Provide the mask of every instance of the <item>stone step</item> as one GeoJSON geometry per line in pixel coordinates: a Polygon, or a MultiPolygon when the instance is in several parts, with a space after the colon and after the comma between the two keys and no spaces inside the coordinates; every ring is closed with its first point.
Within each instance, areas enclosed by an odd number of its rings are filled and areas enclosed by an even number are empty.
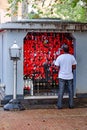
{"type": "MultiPolygon", "coordinates": [[[[31,99],[31,97],[27,97],[24,99],[19,99],[17,100],[21,102],[20,103],[24,106],[25,109],[36,109],[39,108],[37,109],[48,108],[56,108],[57,106],[56,107],[57,103],[57,97],[51,97],[53,96],[49,97],[42,97],[42,98],[38,96],[37,98],[32,97],[31,99]]],[[[74,98],[74,101],[75,107],[87,107],[87,98],[74,98]]],[[[66,97],[67,98],[63,98],[63,105],[64,107],[68,107],[68,98],[66,97]]],[[[5,101],[5,104],[2,104],[3,107],[6,103],[5,101]]]]}
{"type": "MultiPolygon", "coordinates": [[[[57,106],[57,98],[48,98],[50,99],[44,98],[46,99],[27,99],[21,100],[21,103],[24,105],[25,109],[41,108],[41,109],[44,108],[56,108],[57,106]]],[[[74,103],[75,107],[81,107],[79,108],[86,107],[87,107],[87,98],[74,98],[74,103]]],[[[68,98],[63,98],[63,107],[66,107],[64,108],[68,107],[68,98]]]]}

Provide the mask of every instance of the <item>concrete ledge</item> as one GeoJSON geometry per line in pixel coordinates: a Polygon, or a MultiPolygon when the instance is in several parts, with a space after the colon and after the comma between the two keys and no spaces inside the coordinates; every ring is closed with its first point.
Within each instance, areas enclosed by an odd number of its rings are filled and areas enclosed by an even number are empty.
{"type": "MultiPolygon", "coordinates": [[[[13,99],[13,95],[6,95],[1,101],[1,105],[5,105],[6,104],[12,99],[13,99]]],[[[24,96],[22,95],[17,95],[17,99],[24,99],[24,96]]]]}
{"type": "MultiPolygon", "coordinates": [[[[26,109],[38,109],[53,108],[57,108],[57,98],[52,98],[54,99],[50,98],[46,99],[48,98],[43,99],[45,98],[42,99],[40,98],[36,99],[27,99],[21,100],[21,102],[25,108],[26,109]]],[[[75,108],[79,108],[77,107],[81,108],[85,107],[83,108],[87,107],[87,98],[74,98],[74,102],[75,108]]],[[[63,98],[63,106],[64,108],[68,108],[68,98],[66,97],[67,98],[63,98]]]]}
{"type": "MultiPolygon", "coordinates": [[[[58,96],[25,96],[23,100],[23,98],[17,100],[20,101],[22,105],[23,105],[25,109],[35,109],[39,108],[37,109],[48,108],[56,108],[58,96]]],[[[87,107],[87,98],[80,98],[74,97],[74,101],[75,107],[87,107]]],[[[68,95],[67,95],[65,96],[64,96],[63,100],[63,104],[66,109],[68,106],[68,98],[69,100],[68,95]]],[[[2,106],[8,103],[9,102],[5,102],[9,100],[4,100],[2,104],[2,106]]]]}
{"type": "Polygon", "coordinates": [[[75,97],[80,98],[87,98],[87,93],[80,93],[75,95],[77,96],[75,97]]]}

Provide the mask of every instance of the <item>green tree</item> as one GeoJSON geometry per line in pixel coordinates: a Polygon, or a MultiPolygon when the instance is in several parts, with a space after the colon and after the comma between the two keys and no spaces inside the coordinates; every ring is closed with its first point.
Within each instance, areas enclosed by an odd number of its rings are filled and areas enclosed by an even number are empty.
{"type": "MultiPolygon", "coordinates": [[[[25,5],[30,6],[31,4],[32,9],[31,11],[26,13],[26,11],[25,14],[27,14],[27,17],[25,17],[30,19],[35,18],[40,18],[44,17],[49,18],[60,18],[66,20],[70,20],[77,21],[86,22],[87,20],[87,0],[40,0],[42,1],[38,0],[31,0],[33,1],[29,0],[8,0],[9,4],[9,8],[8,11],[11,10],[10,16],[11,15],[17,15],[18,5],[19,2],[24,4],[26,2],[28,3],[25,5]]],[[[26,7],[24,7],[24,9],[25,11],[25,8],[28,8],[26,7]]],[[[23,14],[24,12],[23,10],[23,14]]],[[[24,16],[26,15],[22,15],[24,16]]]]}
{"type": "Polygon", "coordinates": [[[75,3],[73,0],[72,2],[68,0],[67,0],[63,3],[62,3],[59,5],[54,4],[55,12],[55,14],[58,14],[56,15],[65,20],[79,21],[82,22],[86,22],[87,20],[87,10],[86,5],[83,6],[82,4],[81,6],[79,2],[76,2],[79,0],[75,0],[75,3]]]}

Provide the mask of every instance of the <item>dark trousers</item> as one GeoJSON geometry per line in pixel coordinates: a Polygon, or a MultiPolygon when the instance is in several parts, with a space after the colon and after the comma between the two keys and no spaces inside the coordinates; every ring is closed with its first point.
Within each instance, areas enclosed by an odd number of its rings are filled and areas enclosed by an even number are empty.
{"type": "Polygon", "coordinates": [[[73,105],[73,79],[69,80],[60,79],[59,77],[59,85],[58,98],[58,103],[57,104],[58,108],[62,108],[63,95],[64,95],[65,86],[66,84],[68,88],[69,98],[69,107],[73,107],[74,103],[73,105]]]}

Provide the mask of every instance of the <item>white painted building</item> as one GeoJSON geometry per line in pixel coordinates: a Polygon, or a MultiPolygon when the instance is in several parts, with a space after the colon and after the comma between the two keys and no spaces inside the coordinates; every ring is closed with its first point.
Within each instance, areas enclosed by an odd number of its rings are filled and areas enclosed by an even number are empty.
{"type": "MultiPolygon", "coordinates": [[[[44,33],[42,32],[48,33],[53,32],[51,33],[56,33],[60,34],[60,33],[64,34],[68,34],[72,37],[74,45],[74,53],[76,57],[77,62],[77,64],[78,62],[76,71],[74,75],[74,94],[76,95],[80,95],[87,94],[87,63],[86,59],[87,53],[87,23],[82,23],[70,22],[62,21],[55,19],[36,19],[32,20],[18,21],[5,23],[0,25],[0,62],[1,60],[0,69],[0,76],[1,84],[2,82],[5,86],[5,94],[6,94],[5,98],[10,99],[13,94],[13,63],[10,59],[9,54],[9,49],[15,40],[16,40],[17,44],[22,48],[22,53],[21,60],[18,61],[17,68],[17,96],[18,94],[20,98],[23,97],[24,83],[24,64],[23,66],[24,58],[24,52],[23,48],[24,44],[24,40],[28,33],[44,33]]],[[[55,97],[54,93],[53,96],[55,97]]],[[[33,96],[36,97],[34,94],[33,96]]],[[[31,95],[29,95],[30,96],[31,98],[31,95]]],[[[41,96],[40,94],[39,96],[41,96]]]]}

